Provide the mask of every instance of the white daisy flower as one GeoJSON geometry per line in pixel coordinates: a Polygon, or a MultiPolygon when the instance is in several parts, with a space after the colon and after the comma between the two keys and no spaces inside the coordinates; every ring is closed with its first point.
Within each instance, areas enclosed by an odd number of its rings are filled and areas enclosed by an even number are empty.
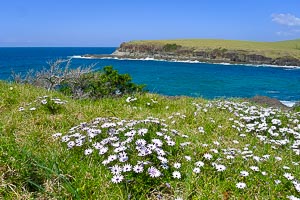
{"type": "Polygon", "coordinates": [[[108,159],[110,162],[116,160],[117,159],[117,155],[110,155],[108,158],[108,159]]]}
{"type": "Polygon", "coordinates": [[[62,133],[56,133],[51,136],[55,138],[61,137],[62,133]]]}
{"type": "Polygon", "coordinates": [[[300,193],[300,184],[298,183],[296,184],[294,184],[294,186],[298,193],[299,191],[300,193]]]}
{"type": "Polygon", "coordinates": [[[70,139],[70,137],[68,136],[63,136],[61,140],[63,142],[68,142],[70,139]]]}
{"type": "Polygon", "coordinates": [[[101,155],[105,154],[108,150],[108,148],[106,147],[101,148],[99,151],[100,156],[101,155]]]}
{"type": "Polygon", "coordinates": [[[236,184],[236,187],[240,189],[244,189],[246,186],[246,184],[242,182],[240,182],[236,184]]]}
{"type": "Polygon", "coordinates": [[[210,160],[212,159],[212,155],[208,153],[205,153],[203,156],[205,159],[210,160]]]}
{"type": "Polygon", "coordinates": [[[163,145],[162,141],[159,139],[152,139],[152,143],[157,146],[160,147],[163,145]]]}
{"type": "Polygon", "coordinates": [[[223,165],[216,165],[215,167],[218,172],[221,172],[226,170],[226,167],[223,165]]]}
{"type": "Polygon", "coordinates": [[[167,158],[160,156],[156,157],[161,161],[161,163],[165,164],[169,162],[168,161],[167,158]]]}
{"type": "Polygon", "coordinates": [[[260,173],[263,175],[264,176],[268,175],[267,174],[267,172],[264,171],[260,173]]]}
{"type": "Polygon", "coordinates": [[[296,197],[292,195],[286,197],[290,200],[300,200],[300,198],[296,197]]]}
{"type": "Polygon", "coordinates": [[[122,171],[122,167],[119,166],[119,165],[115,165],[111,167],[111,173],[115,175],[120,174],[122,171]]]}
{"type": "Polygon", "coordinates": [[[163,163],[160,165],[162,169],[169,169],[169,166],[165,163],[163,163]]]}
{"type": "Polygon", "coordinates": [[[161,132],[156,132],[156,135],[158,136],[162,136],[165,135],[161,132]]]}
{"type": "Polygon", "coordinates": [[[68,148],[70,149],[75,146],[75,142],[73,141],[69,141],[67,144],[68,148]]]}
{"type": "Polygon", "coordinates": [[[133,171],[136,173],[142,173],[144,169],[142,165],[136,165],[133,167],[133,171]]]}
{"type": "Polygon", "coordinates": [[[288,170],[291,168],[287,166],[283,166],[282,168],[288,170]]]}
{"type": "Polygon", "coordinates": [[[114,175],[111,180],[113,183],[119,183],[123,181],[124,177],[123,175],[117,174],[118,175],[114,175]]]}
{"type": "Polygon", "coordinates": [[[181,163],[176,163],[178,162],[174,163],[173,167],[174,165],[174,168],[179,169],[181,167],[181,163]]]}
{"type": "Polygon", "coordinates": [[[290,173],[285,173],[283,176],[289,180],[293,180],[294,178],[294,176],[290,173]]]}
{"type": "Polygon", "coordinates": [[[148,131],[148,129],[144,128],[138,130],[138,134],[141,136],[144,136],[148,131]]]}
{"type": "Polygon", "coordinates": [[[200,161],[199,161],[194,164],[198,167],[203,167],[204,166],[204,162],[200,161]]]}
{"type": "Polygon", "coordinates": [[[250,166],[250,169],[257,172],[259,171],[259,168],[256,166],[250,166]]]}
{"type": "Polygon", "coordinates": [[[151,166],[152,167],[148,168],[148,172],[150,176],[150,177],[155,178],[160,177],[161,176],[161,172],[157,169],[155,167],[151,166]]]}
{"type": "Polygon", "coordinates": [[[123,167],[123,172],[128,172],[132,170],[132,166],[129,164],[125,164],[123,167]]]}
{"type": "Polygon", "coordinates": [[[93,151],[93,149],[89,149],[91,148],[87,149],[86,149],[84,153],[86,155],[88,155],[92,153],[93,151]]]}
{"type": "Polygon", "coordinates": [[[170,146],[174,146],[175,144],[175,142],[170,140],[167,140],[167,145],[170,146]]]}
{"type": "Polygon", "coordinates": [[[200,173],[201,169],[200,171],[200,168],[196,167],[193,169],[193,172],[197,174],[200,173]]]}
{"type": "Polygon", "coordinates": [[[241,176],[246,177],[249,175],[249,172],[245,171],[241,171],[240,174],[241,176]]]}
{"type": "Polygon", "coordinates": [[[173,178],[180,179],[181,177],[181,175],[179,171],[174,171],[172,174],[173,178]]]}
{"type": "Polygon", "coordinates": [[[138,146],[145,146],[147,142],[145,142],[147,141],[143,139],[139,139],[137,140],[136,140],[135,144],[138,146]]]}
{"type": "Polygon", "coordinates": [[[274,181],[276,185],[280,184],[282,182],[280,180],[276,180],[274,181]]]}
{"type": "Polygon", "coordinates": [[[184,156],[187,161],[191,161],[192,157],[191,159],[191,156],[184,156]]]}

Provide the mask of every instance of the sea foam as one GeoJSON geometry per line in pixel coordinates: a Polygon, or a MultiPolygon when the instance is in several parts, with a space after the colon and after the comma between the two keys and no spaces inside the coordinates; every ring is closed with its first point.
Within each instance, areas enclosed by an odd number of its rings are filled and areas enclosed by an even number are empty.
{"type": "Polygon", "coordinates": [[[300,66],[283,66],[279,65],[263,64],[240,64],[221,62],[222,63],[204,62],[196,60],[180,60],[174,59],[170,60],[162,59],[156,59],[152,57],[140,58],[127,58],[109,57],[104,57],[98,58],[91,56],[90,57],[84,56],[80,56],[76,55],[74,56],[70,56],[70,57],[78,59],[106,59],[125,60],[130,60],[149,61],[170,62],[186,63],[197,64],[201,63],[210,64],[224,65],[237,66],[241,66],[260,67],[268,67],[281,68],[285,68],[288,70],[299,70],[300,68],[300,66]]]}

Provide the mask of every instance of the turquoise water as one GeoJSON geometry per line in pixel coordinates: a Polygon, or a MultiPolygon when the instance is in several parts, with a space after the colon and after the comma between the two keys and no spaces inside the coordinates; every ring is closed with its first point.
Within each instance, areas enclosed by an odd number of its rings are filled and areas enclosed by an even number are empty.
{"type": "MultiPolygon", "coordinates": [[[[188,63],[142,60],[127,60],[105,59],[82,59],[72,58],[72,66],[75,67],[97,63],[95,69],[100,69],[107,65],[112,65],[122,73],[129,73],[133,78],[133,82],[146,84],[149,91],[161,94],[174,96],[181,95],[209,98],[223,97],[227,98],[232,97],[251,97],[257,95],[262,95],[271,97],[286,101],[300,101],[300,69],[279,68],[271,67],[259,67],[240,65],[229,65],[198,63],[188,63]]],[[[24,73],[30,69],[38,70],[47,65],[45,62],[59,58],[68,58],[76,55],[89,54],[111,54],[116,48],[80,48],[0,48],[0,79],[9,79],[12,70],[16,72],[24,73]]]]}

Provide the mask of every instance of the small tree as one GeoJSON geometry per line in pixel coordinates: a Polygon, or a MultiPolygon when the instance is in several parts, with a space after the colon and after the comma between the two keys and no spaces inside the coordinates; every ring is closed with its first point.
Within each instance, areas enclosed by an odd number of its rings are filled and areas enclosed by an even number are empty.
{"type": "Polygon", "coordinates": [[[79,67],[75,69],[70,69],[71,61],[71,59],[59,59],[55,61],[51,61],[47,62],[49,68],[44,68],[40,71],[35,72],[31,70],[27,73],[24,79],[21,78],[23,77],[19,74],[12,73],[12,77],[14,82],[21,83],[27,83],[40,87],[47,89],[49,91],[61,86],[63,82],[76,82],[80,81],[80,77],[84,74],[91,72],[91,70],[95,65],[96,64],[88,65],[90,66],[84,68],[80,67],[79,67]]]}

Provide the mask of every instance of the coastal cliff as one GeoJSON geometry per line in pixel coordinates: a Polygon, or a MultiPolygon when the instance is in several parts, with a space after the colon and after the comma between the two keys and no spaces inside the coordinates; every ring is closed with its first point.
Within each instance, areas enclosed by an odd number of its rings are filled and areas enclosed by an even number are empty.
{"type": "Polygon", "coordinates": [[[188,40],[185,41],[181,40],[167,40],[165,41],[135,41],[121,44],[119,48],[112,54],[113,57],[124,58],[137,58],[139,59],[148,58],[170,60],[210,62],[216,63],[227,62],[225,63],[258,64],[289,66],[300,66],[300,51],[297,45],[300,44],[300,40],[295,40],[296,42],[295,46],[289,41],[289,46],[281,42],[273,43],[245,42],[241,42],[238,47],[236,42],[221,40],[212,40],[208,42],[214,41],[213,45],[211,45],[205,40],[195,40],[194,44],[188,40]],[[235,45],[229,45],[230,43],[235,45]]]}

